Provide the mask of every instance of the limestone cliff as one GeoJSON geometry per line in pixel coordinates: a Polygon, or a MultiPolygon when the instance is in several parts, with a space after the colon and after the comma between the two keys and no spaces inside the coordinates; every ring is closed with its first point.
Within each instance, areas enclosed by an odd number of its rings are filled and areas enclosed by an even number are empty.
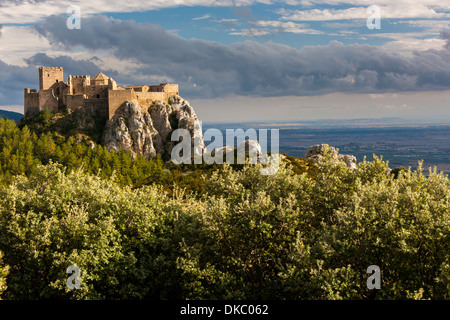
{"type": "Polygon", "coordinates": [[[135,155],[142,155],[147,158],[151,158],[158,155],[164,158],[170,158],[171,153],[174,146],[177,142],[172,142],[171,139],[172,132],[177,129],[186,129],[190,132],[192,139],[192,146],[194,147],[194,139],[199,139],[200,143],[197,149],[193,149],[193,154],[201,154],[204,144],[200,123],[192,107],[189,102],[179,97],[171,97],[168,104],[161,101],[154,103],[147,108],[136,104],[132,102],[126,102],[117,110],[113,118],[108,121],[103,134],[102,143],[109,151],[129,150],[135,155]]]}

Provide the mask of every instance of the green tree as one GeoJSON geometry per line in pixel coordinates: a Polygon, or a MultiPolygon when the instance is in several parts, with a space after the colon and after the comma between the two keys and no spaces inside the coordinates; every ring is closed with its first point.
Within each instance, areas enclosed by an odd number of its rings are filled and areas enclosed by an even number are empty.
{"type": "Polygon", "coordinates": [[[3,254],[0,250],[0,301],[1,299],[2,293],[6,290],[7,286],[6,281],[7,276],[9,272],[9,268],[8,266],[4,266],[3,261],[3,254]]]}

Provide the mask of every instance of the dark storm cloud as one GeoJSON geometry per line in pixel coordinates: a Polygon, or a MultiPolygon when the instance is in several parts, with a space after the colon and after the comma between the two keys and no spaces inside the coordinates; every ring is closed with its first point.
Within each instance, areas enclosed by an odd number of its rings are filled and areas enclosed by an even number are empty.
{"type": "Polygon", "coordinates": [[[0,60],[0,74],[2,75],[0,78],[0,105],[19,105],[23,103],[23,89],[26,87],[36,88],[38,71],[33,67],[24,67],[12,66],[7,64],[0,60]]]}
{"type": "Polygon", "coordinates": [[[447,41],[446,48],[449,49],[450,49],[450,32],[443,31],[440,33],[442,38],[443,39],[447,41]]]}
{"type": "Polygon", "coordinates": [[[0,60],[0,73],[3,77],[0,77],[0,84],[1,88],[4,88],[8,90],[15,88],[19,83],[21,88],[24,84],[31,84],[34,82],[30,80],[30,76],[33,72],[38,70],[31,67],[24,67],[12,66],[7,64],[0,60]]]}
{"type": "MultiPolygon", "coordinates": [[[[65,26],[67,18],[60,16],[51,16],[40,26],[35,28],[54,45],[70,49],[76,46],[82,46],[89,50],[111,50],[118,59],[133,59],[144,65],[139,71],[142,75],[155,74],[174,79],[181,84],[183,93],[193,97],[216,97],[230,94],[263,96],[312,95],[339,91],[343,92],[370,93],[393,91],[403,91],[438,90],[450,88],[450,50],[430,50],[416,53],[411,57],[407,57],[387,51],[381,48],[367,45],[344,45],[335,41],[323,46],[305,47],[299,50],[286,45],[270,42],[262,44],[248,41],[226,45],[215,42],[195,39],[187,40],[165,30],[161,26],[145,23],[138,24],[133,21],[123,21],[101,16],[83,19],[81,30],[68,30],[65,26]]],[[[119,79],[125,80],[132,75],[118,75],[119,79]]]]}

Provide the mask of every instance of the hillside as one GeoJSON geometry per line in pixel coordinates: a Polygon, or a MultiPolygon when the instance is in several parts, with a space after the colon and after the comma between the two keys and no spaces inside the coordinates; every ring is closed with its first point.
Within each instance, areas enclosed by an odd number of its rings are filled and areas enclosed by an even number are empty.
{"type": "Polygon", "coordinates": [[[71,136],[89,140],[89,145],[101,144],[110,151],[116,151],[125,150],[131,152],[134,157],[141,155],[148,159],[159,156],[168,161],[174,144],[171,140],[171,133],[177,129],[185,129],[189,131],[192,137],[200,137],[200,146],[204,146],[200,124],[193,107],[185,100],[178,96],[171,97],[167,103],[161,101],[145,106],[135,102],[126,102],[117,109],[114,116],[109,120],[104,118],[99,109],[87,108],[79,108],[73,111],[65,109],[61,112],[54,114],[47,109],[39,114],[22,119],[18,126],[22,127],[26,126],[36,133],[52,132],[67,138],[71,136]]]}
{"type": "MultiPolygon", "coordinates": [[[[132,150],[111,151],[99,143],[108,124],[81,122],[85,127],[65,127],[66,123],[88,119],[74,113],[54,115],[47,111],[34,118],[24,119],[18,128],[16,122],[0,119],[0,296],[5,299],[313,299],[450,299],[450,180],[434,170],[425,176],[420,165],[416,171],[405,169],[391,171],[387,164],[378,158],[357,163],[353,157],[338,154],[336,150],[325,145],[312,147],[305,158],[282,155],[278,172],[268,176],[261,175],[261,165],[176,165],[160,156],[147,157],[132,150]],[[368,290],[366,269],[372,265],[380,266],[382,274],[381,290],[368,290]],[[66,268],[76,264],[82,271],[80,290],[68,290],[66,268]]],[[[123,123],[132,138],[131,124],[148,120],[128,104],[120,115],[124,120],[114,122],[123,123]]],[[[172,115],[171,131],[177,125],[172,115]]]]}
{"type": "Polygon", "coordinates": [[[0,110],[0,118],[3,118],[16,121],[20,121],[23,117],[23,114],[18,113],[4,110],[0,110]]]}

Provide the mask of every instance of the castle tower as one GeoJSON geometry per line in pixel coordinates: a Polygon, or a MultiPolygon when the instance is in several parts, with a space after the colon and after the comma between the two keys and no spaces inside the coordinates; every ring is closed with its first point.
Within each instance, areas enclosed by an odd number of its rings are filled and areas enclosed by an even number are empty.
{"type": "Polygon", "coordinates": [[[86,88],[91,85],[91,80],[89,75],[79,76],[73,76],[69,75],[69,86],[71,87],[69,91],[69,94],[82,94],[86,93],[86,88]]]}
{"type": "Polygon", "coordinates": [[[63,72],[63,68],[61,67],[40,67],[39,70],[39,89],[42,90],[46,90],[50,88],[55,82],[62,82],[64,81],[63,72]]]}

